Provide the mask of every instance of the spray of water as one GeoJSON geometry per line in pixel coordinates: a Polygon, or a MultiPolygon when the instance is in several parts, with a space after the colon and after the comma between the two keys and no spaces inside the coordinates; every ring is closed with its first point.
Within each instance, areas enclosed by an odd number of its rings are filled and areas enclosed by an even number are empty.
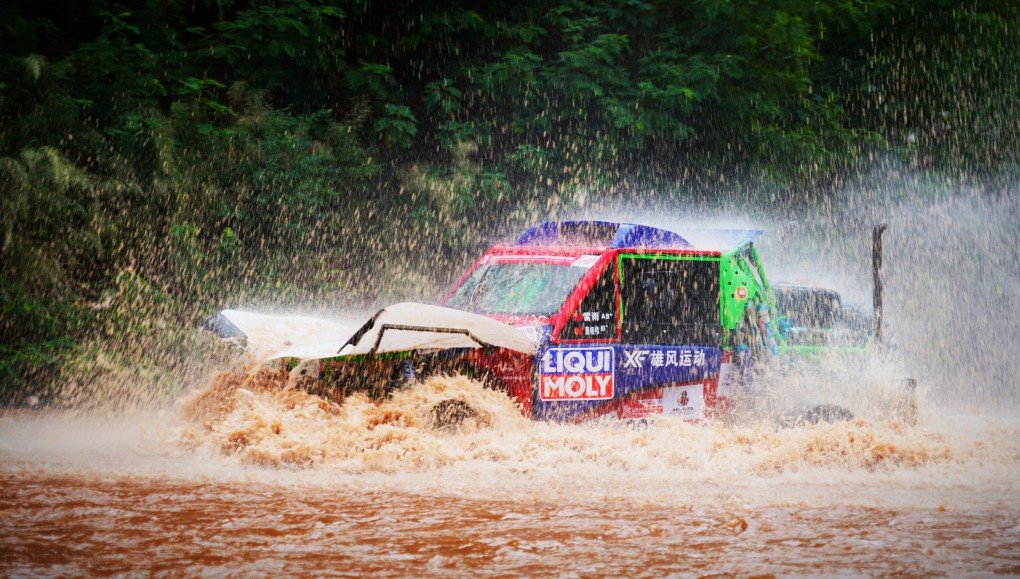
{"type": "Polygon", "coordinates": [[[537,501],[598,501],[610,499],[649,504],[823,505],[988,507],[1020,499],[1013,474],[1020,463],[1020,423],[995,411],[1015,407],[1017,364],[1004,344],[1016,339],[1016,280],[1017,203],[1010,195],[944,186],[934,195],[929,184],[893,175],[835,196],[829,207],[775,212],[722,204],[708,208],[679,205],[659,196],[659,206],[627,209],[596,201],[568,216],[640,221],[667,227],[686,224],[760,227],[769,231],[760,248],[773,278],[830,286],[843,291],[844,300],[870,306],[869,233],[874,222],[888,220],[886,270],[888,347],[868,353],[835,354],[780,367],[768,378],[767,411],[732,423],[690,424],[666,418],[638,431],[611,424],[575,426],[530,422],[506,398],[462,377],[433,379],[379,403],[357,395],[335,402],[283,387],[280,375],[271,370],[234,370],[201,383],[179,404],[110,418],[56,414],[6,415],[0,422],[0,450],[10,468],[43,468],[47,471],[230,481],[260,481],[270,484],[381,489],[435,495],[527,497],[537,501]],[[854,421],[778,428],[774,419],[780,410],[817,403],[837,403],[855,411],[854,421]],[[909,426],[891,411],[903,377],[916,377],[922,386],[921,424],[909,426]],[[478,414],[451,431],[430,423],[431,410],[442,399],[465,400],[478,414]]]}
{"type": "Polygon", "coordinates": [[[29,469],[76,476],[166,478],[185,481],[254,482],[289,488],[338,488],[477,498],[512,497],[516,500],[586,505],[607,501],[677,507],[710,504],[736,509],[795,504],[814,507],[853,506],[901,508],[993,508],[1018,497],[1012,474],[1020,460],[1020,424],[1010,420],[938,415],[922,427],[864,419],[779,429],[766,422],[730,425],[661,419],[644,429],[632,430],[616,424],[565,425],[527,421],[507,399],[463,377],[437,377],[378,404],[356,395],[337,405],[299,391],[280,388],[278,373],[262,371],[246,375],[221,375],[211,387],[186,398],[174,412],[119,418],[49,416],[28,420],[5,417],[0,423],[1,450],[10,469],[29,469]],[[478,409],[478,415],[455,428],[437,428],[429,422],[430,410],[439,400],[453,397],[478,409]]]}
{"type": "MultiPolygon", "coordinates": [[[[1015,183],[1007,181],[981,186],[912,171],[894,162],[885,162],[857,180],[828,192],[817,192],[820,202],[800,203],[789,196],[723,183],[714,197],[692,196],[647,188],[630,190],[624,203],[616,197],[591,196],[568,217],[640,222],[681,231],[686,227],[754,228],[767,231],[757,242],[771,280],[839,290],[845,303],[870,314],[872,306],[871,239],[873,226],[883,222],[889,224],[884,243],[884,344],[864,358],[831,357],[828,367],[835,376],[821,382],[838,392],[869,391],[870,384],[893,387],[909,377],[918,379],[921,394],[930,405],[979,413],[1012,412],[1020,402],[1020,360],[1013,352],[1020,334],[1020,283],[1020,248],[1020,204],[1015,183]]],[[[819,384],[818,376],[786,379],[819,384]]],[[[884,404],[884,394],[879,392],[875,403],[884,404]]]]}

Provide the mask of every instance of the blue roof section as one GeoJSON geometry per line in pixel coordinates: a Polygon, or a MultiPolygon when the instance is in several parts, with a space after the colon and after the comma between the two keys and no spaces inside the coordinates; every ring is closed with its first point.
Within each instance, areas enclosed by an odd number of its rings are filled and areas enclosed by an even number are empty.
{"type": "Polygon", "coordinates": [[[692,245],[678,234],[665,230],[644,225],[598,221],[563,221],[561,222],[545,222],[532,227],[517,239],[514,245],[545,246],[572,246],[618,248],[650,248],[693,249],[692,245]]]}
{"type": "Polygon", "coordinates": [[[616,248],[681,249],[693,249],[709,251],[727,251],[752,240],[762,234],[763,230],[723,229],[684,229],[684,235],[647,225],[601,221],[550,221],[533,226],[518,238],[513,245],[536,246],[570,246],[616,248]]]}

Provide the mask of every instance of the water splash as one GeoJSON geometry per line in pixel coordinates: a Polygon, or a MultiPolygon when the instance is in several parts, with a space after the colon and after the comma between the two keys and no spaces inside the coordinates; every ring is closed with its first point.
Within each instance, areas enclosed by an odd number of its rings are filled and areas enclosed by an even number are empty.
{"type": "Polygon", "coordinates": [[[184,417],[200,427],[183,429],[182,441],[191,446],[212,444],[226,454],[237,456],[242,463],[272,466],[312,466],[326,464],[342,464],[354,470],[405,471],[447,464],[454,459],[444,447],[442,436],[433,432],[436,428],[431,411],[441,401],[458,400],[469,404],[475,414],[455,427],[462,435],[482,428],[511,429],[524,427],[527,421],[508,398],[462,376],[432,378],[413,388],[395,393],[386,401],[378,404],[361,393],[350,396],[338,404],[300,390],[285,388],[286,374],[264,368],[249,375],[221,373],[207,389],[191,395],[182,402],[181,411],[184,417]]]}
{"type": "Polygon", "coordinates": [[[934,473],[957,472],[960,455],[973,458],[974,446],[955,444],[943,429],[912,428],[897,420],[878,422],[861,418],[846,422],[779,429],[770,421],[728,426],[718,423],[692,424],[669,418],[660,419],[647,429],[631,430],[619,424],[565,425],[533,422],[523,418],[508,398],[463,377],[436,377],[377,404],[358,394],[336,404],[297,390],[278,388],[280,375],[266,369],[251,375],[221,375],[209,389],[193,395],[180,406],[183,423],[176,443],[193,452],[217,454],[243,468],[269,468],[275,478],[307,484],[351,484],[413,492],[478,496],[503,495],[562,501],[620,500],[687,504],[707,500],[738,504],[769,504],[818,499],[823,504],[886,501],[882,489],[928,478],[934,473]],[[460,399],[478,410],[477,416],[454,429],[436,429],[430,423],[429,412],[439,400],[460,399]],[[828,497],[836,480],[855,480],[860,492],[828,497]]]}

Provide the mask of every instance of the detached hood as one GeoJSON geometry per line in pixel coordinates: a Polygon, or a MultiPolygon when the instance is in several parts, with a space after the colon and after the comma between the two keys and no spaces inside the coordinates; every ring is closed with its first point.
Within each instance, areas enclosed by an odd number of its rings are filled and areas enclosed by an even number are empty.
{"type": "Polygon", "coordinates": [[[265,360],[286,357],[309,359],[422,350],[437,350],[461,348],[498,347],[529,354],[534,353],[536,346],[525,333],[509,325],[484,316],[443,307],[416,303],[398,303],[382,309],[359,327],[321,319],[299,316],[272,316],[248,312],[225,310],[220,314],[246,335],[249,349],[255,357],[265,360]]]}

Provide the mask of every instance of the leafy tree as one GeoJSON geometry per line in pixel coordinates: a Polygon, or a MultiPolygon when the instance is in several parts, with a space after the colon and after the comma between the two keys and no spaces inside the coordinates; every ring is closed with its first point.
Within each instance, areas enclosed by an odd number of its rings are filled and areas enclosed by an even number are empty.
{"type": "MultiPolygon", "coordinates": [[[[807,3],[796,0],[543,0],[525,3],[457,0],[207,0],[183,2],[146,0],[14,0],[0,4],[0,291],[3,297],[0,376],[20,388],[85,368],[149,367],[135,346],[158,339],[147,318],[169,323],[164,350],[182,358],[187,327],[226,296],[289,295],[318,300],[340,293],[370,298],[380,292],[378,280],[398,280],[401,292],[444,277],[481,243],[483,233],[558,214],[591,190],[600,191],[637,179],[669,184],[713,184],[725,176],[764,175],[811,203],[823,197],[825,183],[853,173],[864,151],[889,150],[925,167],[966,174],[1016,165],[1020,8],[1006,0],[964,4],[947,0],[841,0],[807,3]],[[386,257],[393,246],[415,248],[399,260],[386,257]]],[[[179,367],[179,358],[167,358],[160,367],[179,367]]]]}

